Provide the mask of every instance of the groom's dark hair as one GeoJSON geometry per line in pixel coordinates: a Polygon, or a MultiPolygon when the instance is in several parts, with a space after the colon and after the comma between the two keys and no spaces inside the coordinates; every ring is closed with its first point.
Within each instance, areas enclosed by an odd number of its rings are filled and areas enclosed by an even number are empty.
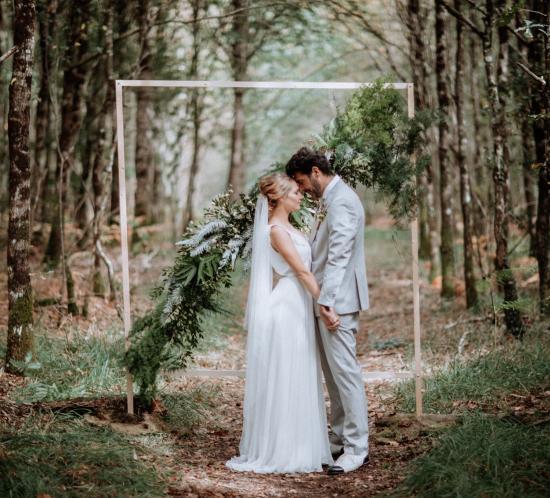
{"type": "Polygon", "coordinates": [[[332,168],[330,163],[323,153],[315,151],[307,147],[302,147],[292,156],[286,165],[286,172],[288,176],[292,177],[297,173],[301,173],[310,176],[313,168],[315,166],[323,173],[326,175],[332,175],[333,173],[332,168]]]}

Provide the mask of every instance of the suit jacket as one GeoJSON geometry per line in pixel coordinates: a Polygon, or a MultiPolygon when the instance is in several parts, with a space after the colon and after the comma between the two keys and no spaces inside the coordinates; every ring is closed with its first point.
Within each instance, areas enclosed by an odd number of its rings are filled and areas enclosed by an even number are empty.
{"type": "Polygon", "coordinates": [[[361,201],[353,189],[340,179],[326,195],[324,200],[326,215],[312,235],[312,272],[321,286],[321,293],[315,305],[315,314],[319,317],[319,305],[332,306],[338,314],[347,314],[369,309],[369,300],[364,251],[364,227],[365,215],[361,201]]]}

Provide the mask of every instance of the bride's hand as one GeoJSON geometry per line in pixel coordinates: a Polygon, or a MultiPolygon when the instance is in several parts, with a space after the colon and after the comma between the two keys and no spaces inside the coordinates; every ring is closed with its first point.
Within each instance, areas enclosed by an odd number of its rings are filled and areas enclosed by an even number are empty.
{"type": "Polygon", "coordinates": [[[320,306],[320,315],[328,330],[334,332],[339,328],[340,324],[340,317],[336,313],[333,308],[329,308],[324,306],[320,306]]]}

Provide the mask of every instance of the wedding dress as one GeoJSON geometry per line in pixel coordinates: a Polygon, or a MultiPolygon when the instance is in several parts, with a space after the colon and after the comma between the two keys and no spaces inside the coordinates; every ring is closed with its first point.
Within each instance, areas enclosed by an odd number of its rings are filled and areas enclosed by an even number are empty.
{"type": "MultiPolygon", "coordinates": [[[[241,454],[225,463],[231,470],[264,473],[320,472],[323,464],[333,464],[328,437],[319,354],[316,344],[312,298],[283,257],[270,246],[269,233],[272,226],[267,224],[267,202],[260,198],[257,206],[253,247],[251,281],[247,311],[247,368],[242,436],[239,448],[241,454]],[[273,270],[279,277],[276,286],[271,290],[271,274],[266,275],[273,270]],[[260,265],[264,272],[263,280],[257,276],[260,265]],[[266,211],[261,212],[261,202],[266,211]],[[263,214],[263,223],[259,219],[263,214]]],[[[311,264],[311,249],[308,241],[299,231],[280,226],[288,232],[307,269],[311,264]]]]}

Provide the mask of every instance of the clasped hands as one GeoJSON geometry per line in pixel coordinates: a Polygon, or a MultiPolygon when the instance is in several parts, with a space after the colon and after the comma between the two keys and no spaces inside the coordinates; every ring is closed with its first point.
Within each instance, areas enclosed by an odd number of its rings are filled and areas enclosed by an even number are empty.
{"type": "Polygon", "coordinates": [[[328,330],[332,332],[336,331],[340,325],[340,319],[339,315],[335,312],[334,308],[322,305],[320,305],[320,315],[328,330]]]}

